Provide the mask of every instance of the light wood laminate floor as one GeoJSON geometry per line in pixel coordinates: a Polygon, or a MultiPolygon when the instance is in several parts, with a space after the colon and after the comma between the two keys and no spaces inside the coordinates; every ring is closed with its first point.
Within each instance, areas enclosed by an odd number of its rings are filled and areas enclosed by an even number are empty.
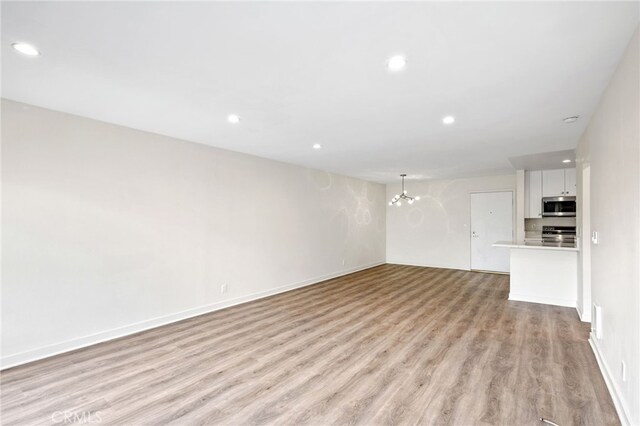
{"type": "Polygon", "coordinates": [[[620,424],[587,340],[589,326],[580,322],[574,309],[508,301],[508,276],[452,270],[392,265],[384,265],[305,288],[252,302],[4,371],[1,375],[2,421],[4,425],[52,424],[65,412],[106,424],[276,424],[281,425],[376,424],[536,425],[541,415],[561,425],[611,425],[620,424]]]}

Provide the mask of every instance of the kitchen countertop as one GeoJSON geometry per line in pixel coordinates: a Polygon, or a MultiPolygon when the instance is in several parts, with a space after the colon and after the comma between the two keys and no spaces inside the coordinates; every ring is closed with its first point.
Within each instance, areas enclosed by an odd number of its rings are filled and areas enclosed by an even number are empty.
{"type": "Polygon", "coordinates": [[[519,241],[498,241],[493,244],[494,247],[501,247],[523,249],[555,250],[560,251],[579,251],[575,243],[543,242],[539,240],[536,241],[530,240],[525,241],[521,240],[519,241]]]}

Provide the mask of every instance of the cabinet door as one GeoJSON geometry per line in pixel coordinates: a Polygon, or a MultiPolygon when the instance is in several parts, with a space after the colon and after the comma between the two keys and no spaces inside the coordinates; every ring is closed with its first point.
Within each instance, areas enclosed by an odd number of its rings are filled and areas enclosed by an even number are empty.
{"type": "Polygon", "coordinates": [[[571,195],[576,196],[576,168],[571,168],[569,169],[565,169],[565,195],[571,195]]]}
{"type": "Polygon", "coordinates": [[[525,171],[526,195],[525,193],[527,208],[525,211],[525,218],[540,218],[541,216],[542,183],[542,171],[525,171]]]}
{"type": "Polygon", "coordinates": [[[559,169],[555,170],[542,170],[542,183],[543,197],[547,197],[560,196],[564,195],[565,189],[565,174],[564,169],[559,169]]]}

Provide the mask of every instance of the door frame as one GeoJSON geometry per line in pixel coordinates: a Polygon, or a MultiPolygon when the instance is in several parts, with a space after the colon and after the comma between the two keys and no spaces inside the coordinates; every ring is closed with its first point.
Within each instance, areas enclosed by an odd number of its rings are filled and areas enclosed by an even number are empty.
{"type": "MultiPolygon", "coordinates": [[[[512,196],[512,240],[515,240],[515,236],[516,230],[515,228],[517,212],[516,211],[516,190],[512,188],[505,189],[477,190],[468,191],[468,204],[469,208],[468,223],[469,223],[468,230],[468,238],[469,260],[469,264],[468,271],[477,271],[471,268],[472,264],[472,251],[471,247],[472,243],[472,227],[471,218],[472,214],[471,209],[471,197],[473,194],[484,193],[511,192],[512,196]]],[[[499,274],[509,274],[505,272],[486,271],[482,272],[487,272],[499,274]]]]}
{"type": "Polygon", "coordinates": [[[580,169],[580,177],[581,185],[580,192],[576,191],[576,196],[580,206],[580,221],[575,224],[580,228],[578,238],[580,246],[578,267],[580,268],[578,272],[578,286],[582,292],[582,304],[576,306],[581,321],[586,322],[591,322],[592,320],[591,267],[591,167],[589,163],[585,164],[583,163],[580,169]]]}

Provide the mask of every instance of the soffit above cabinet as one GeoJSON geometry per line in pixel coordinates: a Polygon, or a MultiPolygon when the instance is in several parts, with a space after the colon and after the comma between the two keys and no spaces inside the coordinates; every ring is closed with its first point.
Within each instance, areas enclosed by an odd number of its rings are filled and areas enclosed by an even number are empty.
{"type": "Polygon", "coordinates": [[[510,157],[509,160],[516,170],[547,170],[567,168],[575,168],[575,150],[563,150],[560,151],[541,153],[515,157],[510,157]],[[571,161],[567,163],[562,162],[567,159],[571,161]]]}

